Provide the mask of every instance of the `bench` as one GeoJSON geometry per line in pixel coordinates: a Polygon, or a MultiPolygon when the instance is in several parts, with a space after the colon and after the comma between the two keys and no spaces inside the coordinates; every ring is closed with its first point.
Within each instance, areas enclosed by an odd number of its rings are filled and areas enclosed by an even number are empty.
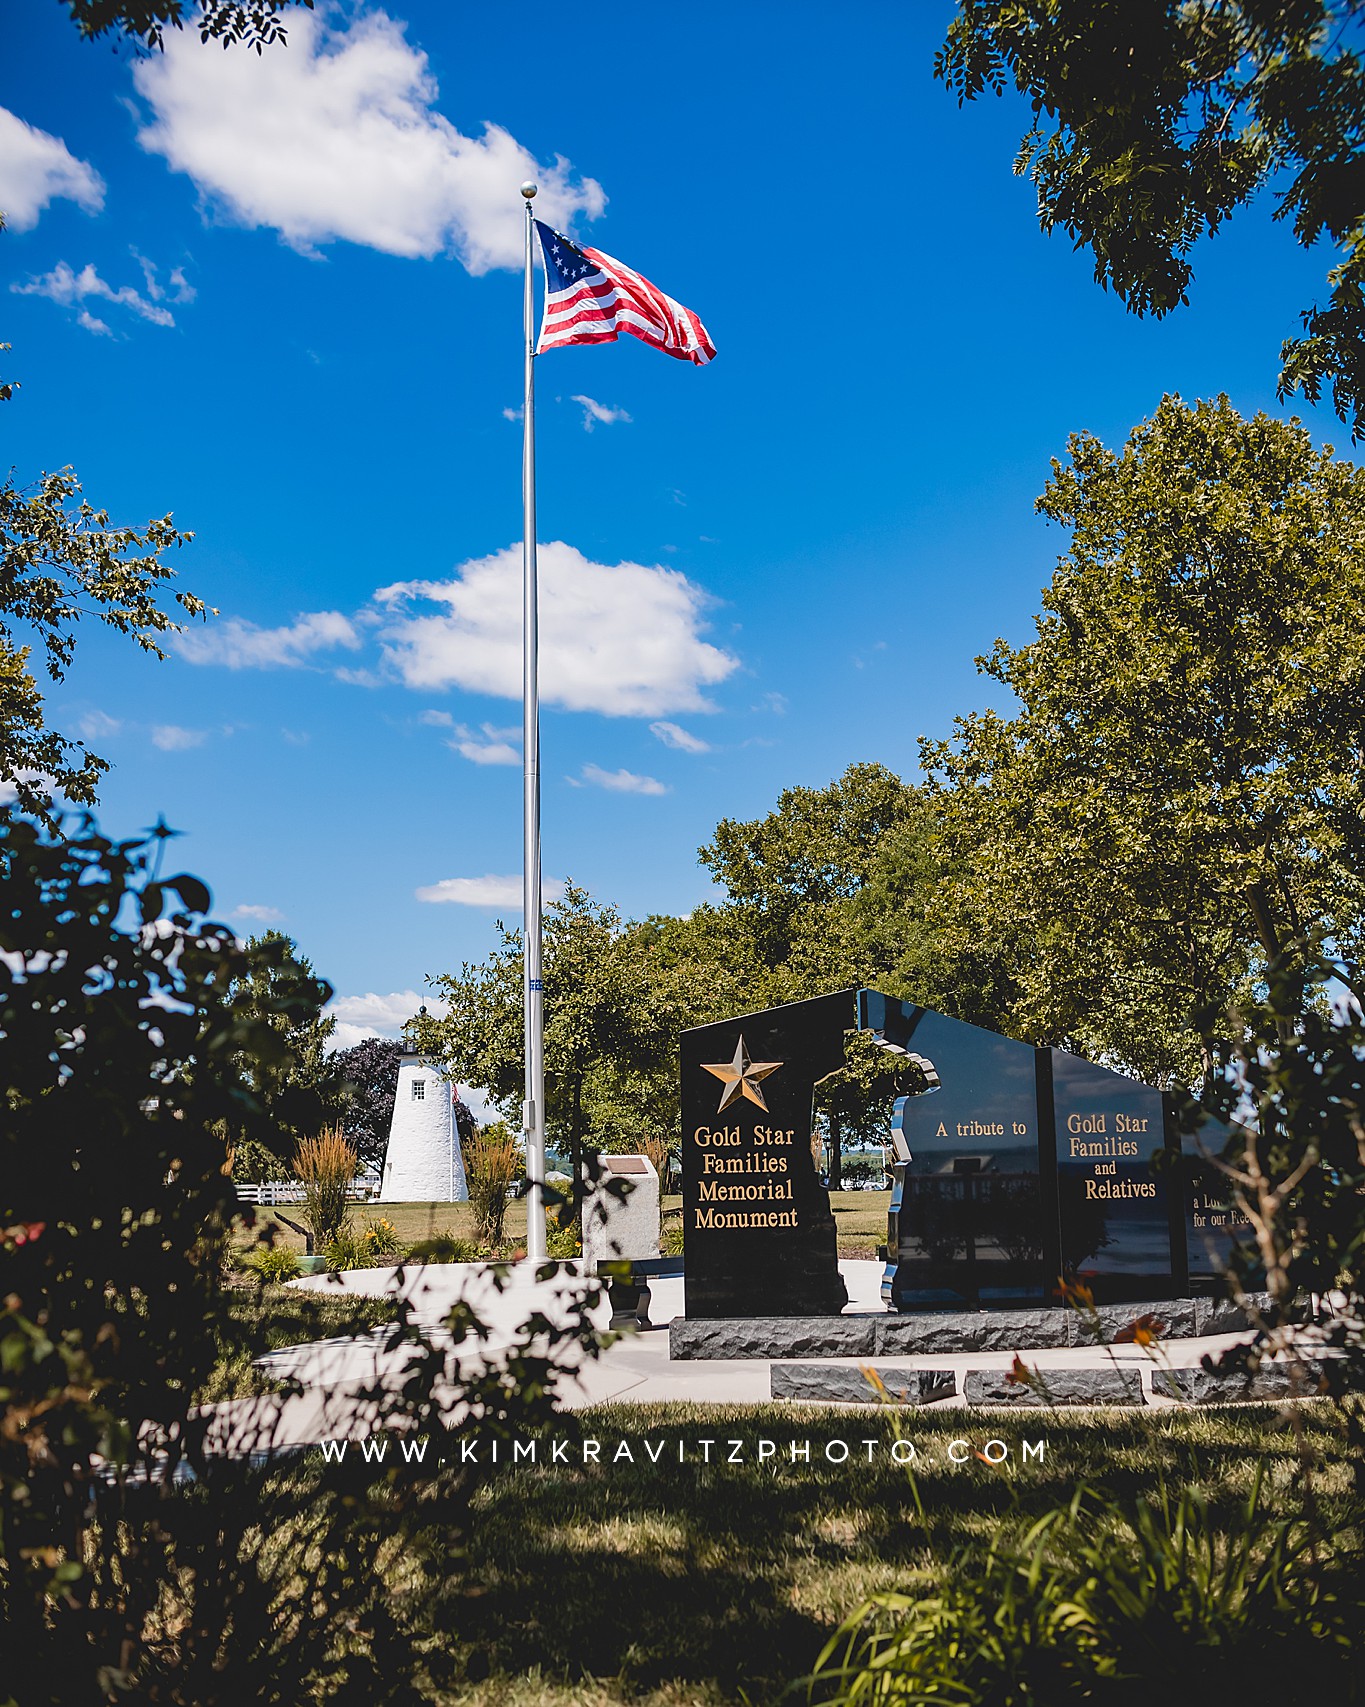
{"type": "Polygon", "coordinates": [[[597,1277],[604,1287],[611,1306],[610,1326],[613,1330],[633,1326],[643,1329],[652,1327],[648,1309],[652,1300],[650,1281],[659,1277],[681,1277],[684,1271],[682,1256],[627,1258],[599,1260],[596,1265],[597,1277]]]}

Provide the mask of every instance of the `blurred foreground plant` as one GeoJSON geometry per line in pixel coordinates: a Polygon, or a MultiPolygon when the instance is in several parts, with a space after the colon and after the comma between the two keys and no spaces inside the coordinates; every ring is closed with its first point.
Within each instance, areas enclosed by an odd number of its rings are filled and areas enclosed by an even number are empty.
{"type": "Polygon", "coordinates": [[[1060,1707],[1067,1702],[1198,1702],[1326,1699],[1352,1704],[1365,1693],[1352,1645],[1365,1607],[1359,1552],[1337,1554],[1307,1519],[1272,1512],[1258,1471],[1246,1501],[1230,1512],[1214,1510],[1194,1488],[1127,1501],[1087,1488],[1027,1529],[1009,1524],[985,1551],[955,1555],[937,1593],[877,1595],[846,1620],[826,1646],[808,1683],[808,1700],[837,1707],[876,1702],[962,1707],[1060,1707]]]}
{"type": "MultiPolygon", "coordinates": [[[[452,1651],[423,1633],[453,1626],[463,1534],[480,1471],[461,1467],[449,1438],[457,1421],[489,1438],[509,1438],[552,1417],[557,1373],[598,1344],[581,1308],[491,1354],[478,1308],[505,1283],[496,1270],[452,1312],[440,1343],[398,1303],[377,1378],[351,1398],[351,1428],[439,1443],[420,1459],[333,1464],[281,1454],[292,1430],[289,1391],[264,1393],[216,1411],[196,1404],[238,1345],[254,1356],[257,1330],[229,1310],[222,1286],[229,1229],[254,1215],[234,1198],[225,1131],[265,1137],[255,1067],[285,1062],[289,1031],[237,996],[281,952],[268,943],[242,945],[228,926],[205,919],[211,897],[197,877],[158,875],[168,831],[114,843],[85,821],[69,839],[11,812],[0,812],[0,1684],[0,1697],[21,1707],[88,1707],[124,1699],[212,1707],[329,1702],[408,1703],[451,1683],[452,1651]]],[[[282,1020],[310,1010],[317,991],[276,979],[282,1020]]]]}

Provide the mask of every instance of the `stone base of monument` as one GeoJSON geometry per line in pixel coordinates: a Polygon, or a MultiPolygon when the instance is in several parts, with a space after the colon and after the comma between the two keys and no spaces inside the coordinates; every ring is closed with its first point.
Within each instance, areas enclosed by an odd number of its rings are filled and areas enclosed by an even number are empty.
{"type": "MultiPolygon", "coordinates": [[[[1144,1318],[1159,1324],[1162,1342],[1243,1331],[1250,1325],[1245,1312],[1222,1298],[1190,1298],[1101,1306],[1087,1315],[1068,1309],[913,1314],[866,1313],[816,1317],[674,1318],[669,1327],[669,1356],[673,1360],[839,1358],[953,1354],[976,1351],[1024,1351],[1120,1343],[1136,1322],[1144,1318]]],[[[1255,1307],[1270,1302],[1257,1296],[1248,1301],[1255,1307]]]]}
{"type": "MultiPolygon", "coordinates": [[[[924,1406],[955,1397],[958,1390],[953,1370],[916,1369],[901,1365],[856,1365],[826,1361],[771,1364],[770,1389],[772,1399],[847,1404],[924,1406]]],[[[1029,1380],[1020,1380],[1006,1369],[968,1370],[962,1376],[962,1396],[968,1406],[1051,1407],[1074,1406],[1144,1406],[1141,1368],[1109,1365],[1034,1369],[1029,1380]]],[[[1317,1386],[1319,1372],[1311,1365],[1306,1372],[1307,1385],[1295,1383],[1286,1365],[1265,1365],[1251,1377],[1212,1374],[1200,1367],[1153,1369],[1152,1395],[1191,1405],[1217,1405],[1310,1396],[1317,1386]]]]}
{"type": "Polygon", "coordinates": [[[885,1403],[889,1400],[902,1404],[923,1405],[954,1397],[958,1388],[954,1371],[911,1369],[901,1366],[857,1366],[824,1362],[809,1363],[775,1363],[771,1366],[770,1389],[773,1400],[799,1400],[860,1404],[885,1403]],[[869,1369],[881,1384],[881,1390],[869,1376],[869,1369]]]}
{"type": "Polygon", "coordinates": [[[1312,1364],[1300,1371],[1300,1379],[1296,1382],[1288,1366],[1281,1364],[1264,1364],[1252,1375],[1216,1374],[1199,1367],[1154,1370],[1152,1381],[1153,1393],[1188,1404],[1205,1405],[1274,1400],[1311,1396],[1319,1390],[1320,1370],[1312,1364]]]}
{"type": "Polygon", "coordinates": [[[1144,1401],[1140,1368],[1109,1367],[1040,1368],[1027,1383],[1014,1378],[1008,1370],[969,1371],[964,1378],[963,1393],[967,1405],[1001,1405],[1041,1407],[1066,1406],[1142,1406],[1144,1401]]]}

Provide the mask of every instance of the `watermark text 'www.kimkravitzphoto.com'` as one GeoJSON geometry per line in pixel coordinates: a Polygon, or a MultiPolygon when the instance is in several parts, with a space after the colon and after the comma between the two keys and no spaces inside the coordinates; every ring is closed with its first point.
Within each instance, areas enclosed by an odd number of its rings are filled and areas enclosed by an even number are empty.
{"type": "Polygon", "coordinates": [[[708,1437],[689,1439],[572,1436],[517,1439],[473,1436],[456,1440],[375,1433],[366,1439],[323,1439],[318,1449],[326,1463],[360,1462],[379,1468],[399,1464],[437,1468],[447,1465],[475,1465],[491,1467],[644,1467],[680,1464],[733,1465],[759,1464],[798,1470],[823,1465],[882,1462],[958,1466],[1015,1464],[1042,1467],[1046,1459],[1046,1440],[948,1439],[918,1446],[907,1438],[833,1437],[828,1439],[708,1437]]]}

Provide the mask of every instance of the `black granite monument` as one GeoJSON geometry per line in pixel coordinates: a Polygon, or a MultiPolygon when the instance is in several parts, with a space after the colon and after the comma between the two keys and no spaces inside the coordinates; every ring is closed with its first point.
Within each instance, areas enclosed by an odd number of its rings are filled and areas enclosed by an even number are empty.
{"type": "Polygon", "coordinates": [[[809,1316],[839,1313],[849,1300],[838,1270],[835,1226],[827,1194],[816,1171],[811,1145],[814,1085],[844,1064],[844,1033],[853,1023],[852,990],[684,1031],[680,1038],[686,1314],[690,1317],[809,1316]]]}
{"type": "Polygon", "coordinates": [[[1237,1230],[1211,1170],[1169,1166],[1179,1148],[1170,1096],[1061,1050],[1039,1049],[870,990],[849,990],[688,1031],[681,1038],[686,1315],[691,1318],[837,1315],[846,1303],[828,1198],[816,1171],[811,1144],[814,1086],[843,1064],[843,1034],[856,1026],[907,1063],[918,1089],[896,1101],[892,1125],[894,1160],[883,1298],[896,1311],[1060,1306],[1066,1283],[1083,1285],[1098,1304],[1175,1298],[1219,1290],[1222,1259],[1237,1230]]]}

